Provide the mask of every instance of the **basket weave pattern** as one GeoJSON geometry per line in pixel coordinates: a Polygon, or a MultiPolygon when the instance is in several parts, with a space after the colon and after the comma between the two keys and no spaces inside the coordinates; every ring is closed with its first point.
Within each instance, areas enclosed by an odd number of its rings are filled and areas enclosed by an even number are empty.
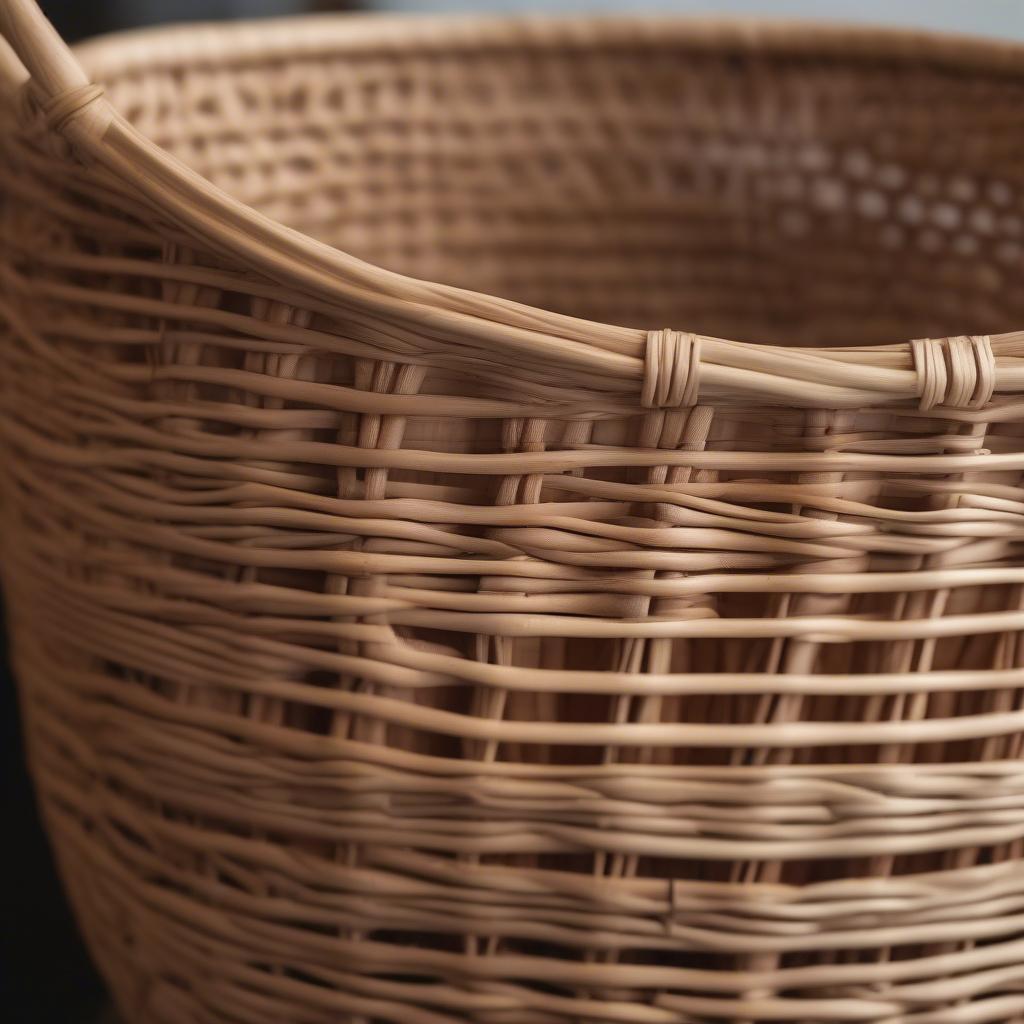
{"type": "Polygon", "coordinates": [[[12,91],[0,124],[0,312],[4,573],[32,760],[43,808],[81,925],[128,1021],[203,1024],[509,1024],[865,1021],[946,1024],[1024,1020],[1023,560],[1024,356],[1022,261],[1024,83],[1003,51],[884,36],[612,23],[406,25],[359,22],[146,35],[81,51],[95,86],[12,91]],[[320,243],[253,221],[206,181],[320,243]],[[200,171],[205,182],[154,156],[135,131],[200,171]]]}

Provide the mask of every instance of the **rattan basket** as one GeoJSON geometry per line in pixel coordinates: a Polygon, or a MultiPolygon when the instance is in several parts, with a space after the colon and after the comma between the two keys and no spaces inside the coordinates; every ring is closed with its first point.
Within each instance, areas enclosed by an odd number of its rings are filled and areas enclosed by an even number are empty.
{"type": "Polygon", "coordinates": [[[1024,50],[990,43],[849,29],[662,21],[317,20],[149,32],[87,44],[72,57],[29,0],[2,0],[6,99],[0,106],[0,296],[3,568],[32,767],[46,820],[82,928],[128,1024],[672,1024],[763,1021],[970,1024],[1024,1020],[1024,488],[1024,166],[1024,50]]]}

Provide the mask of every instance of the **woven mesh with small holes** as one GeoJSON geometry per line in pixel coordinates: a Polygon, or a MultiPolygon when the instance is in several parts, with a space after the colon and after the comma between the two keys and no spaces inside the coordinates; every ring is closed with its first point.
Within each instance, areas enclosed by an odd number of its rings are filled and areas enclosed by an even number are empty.
{"type": "Polygon", "coordinates": [[[1024,330],[1024,50],[1000,44],[863,30],[671,21],[320,20],[142,32],[66,51],[28,0],[5,0],[0,113],[0,410],[3,568],[31,760],[42,808],[80,924],[128,1024],[832,1024],[980,1024],[1024,1021],[1024,330]]]}

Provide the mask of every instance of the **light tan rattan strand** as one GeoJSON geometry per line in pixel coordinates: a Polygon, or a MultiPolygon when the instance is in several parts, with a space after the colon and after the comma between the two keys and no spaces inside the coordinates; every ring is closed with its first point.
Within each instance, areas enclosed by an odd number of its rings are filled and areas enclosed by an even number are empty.
{"type": "Polygon", "coordinates": [[[1023,496],[1024,291],[1020,279],[1024,205],[1024,53],[1015,46],[848,29],[661,21],[321,20],[147,32],[87,45],[73,58],[29,0],[1,0],[8,91],[0,126],[0,296],[3,570],[33,773],[63,875],[88,942],[129,1023],[664,1024],[771,1021],[954,1024],[1024,1021],[1023,496]],[[977,333],[884,345],[906,324],[977,333]]]}

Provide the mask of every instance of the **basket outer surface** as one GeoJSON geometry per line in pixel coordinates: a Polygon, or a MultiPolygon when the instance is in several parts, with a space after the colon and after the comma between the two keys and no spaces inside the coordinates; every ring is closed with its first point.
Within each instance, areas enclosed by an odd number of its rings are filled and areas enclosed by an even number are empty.
{"type": "Polygon", "coordinates": [[[45,817],[83,933],[130,1024],[671,1024],[774,1021],[951,1024],[1024,1021],[1024,716],[1023,333],[1024,52],[994,44],[852,30],[670,22],[322,20],[140,33],[82,47],[84,74],[17,0],[0,16],[32,80],[9,87],[0,111],[0,544],[31,763],[45,817]]]}

